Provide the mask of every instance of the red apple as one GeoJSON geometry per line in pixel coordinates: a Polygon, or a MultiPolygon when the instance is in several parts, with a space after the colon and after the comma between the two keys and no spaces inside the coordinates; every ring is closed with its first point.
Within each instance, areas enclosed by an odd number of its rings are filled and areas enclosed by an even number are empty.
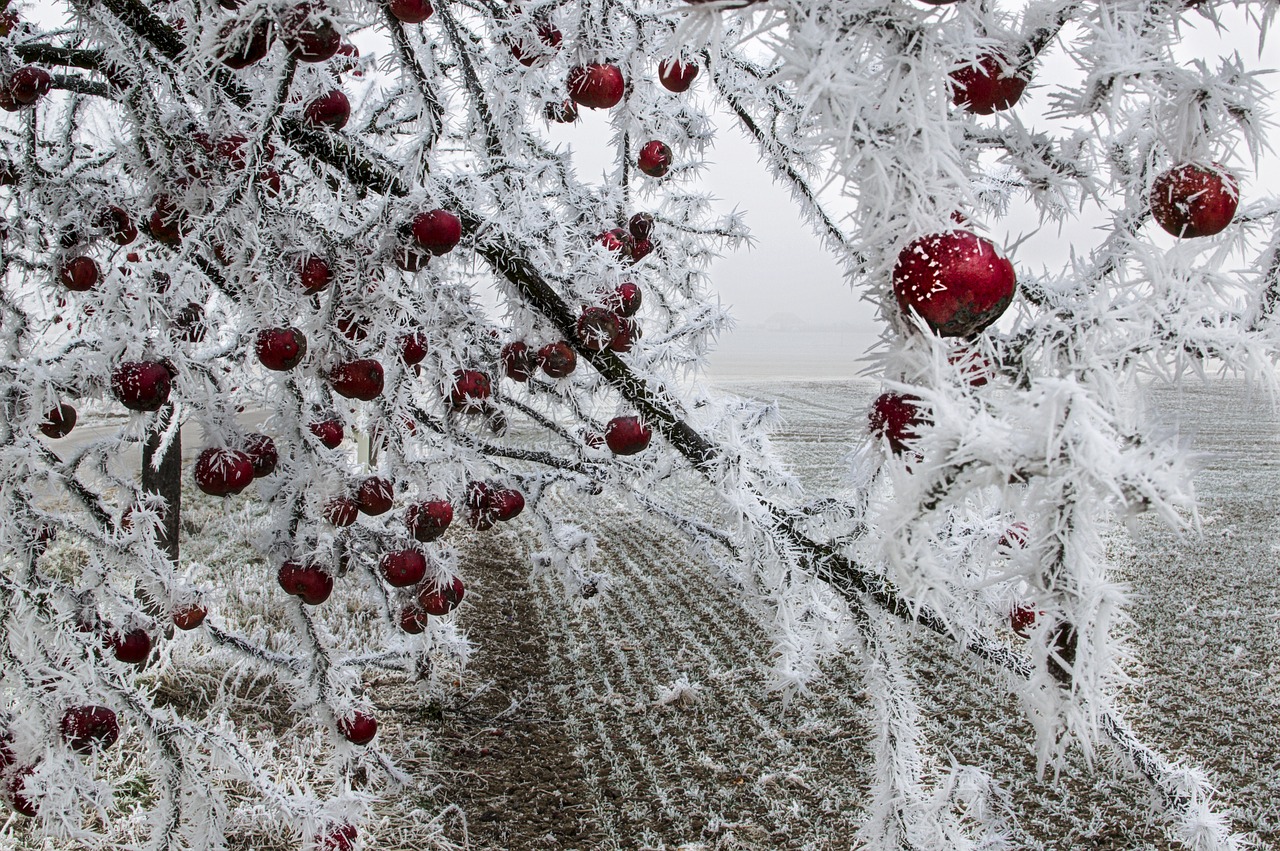
{"type": "Polygon", "coordinates": [[[128,212],[121,207],[112,205],[100,211],[96,223],[98,227],[104,229],[108,238],[119,245],[126,245],[133,242],[138,237],[138,230],[128,212]]]}
{"type": "Polygon", "coordinates": [[[434,10],[429,0],[390,0],[388,8],[392,16],[402,23],[417,24],[424,22],[433,14],[434,10]]]}
{"type": "Polygon", "coordinates": [[[48,72],[41,68],[33,66],[24,66],[13,72],[9,77],[6,88],[8,96],[16,103],[22,105],[32,105],[49,92],[52,85],[52,77],[48,72]]]}
{"type": "Polygon", "coordinates": [[[915,427],[923,423],[927,422],[919,406],[920,400],[917,396],[886,392],[877,398],[874,402],[868,418],[870,432],[878,438],[888,440],[892,451],[896,454],[900,454],[908,449],[910,444],[917,436],[915,427]]]}
{"type": "Polygon", "coordinates": [[[617,353],[625,353],[630,352],[635,342],[642,334],[639,323],[633,318],[623,318],[619,320],[617,333],[608,345],[610,350],[617,353]]]}
{"type": "Polygon", "coordinates": [[[606,426],[605,441],[611,451],[618,455],[632,455],[642,451],[648,447],[652,436],[652,430],[636,416],[620,416],[612,419],[606,426]]]}
{"type": "Polygon", "coordinates": [[[1024,638],[1030,637],[1031,631],[1035,624],[1039,613],[1034,605],[1028,604],[1017,604],[1010,612],[1010,624],[1013,631],[1018,635],[1024,638]]]}
{"type": "Polygon", "coordinates": [[[120,363],[113,371],[111,378],[111,389],[114,396],[128,409],[145,412],[158,410],[169,398],[173,377],[170,371],[164,364],[150,361],[128,361],[120,363]]]}
{"type": "Polygon", "coordinates": [[[630,259],[633,264],[637,263],[653,251],[655,246],[651,240],[647,239],[639,239],[634,241],[630,254],[630,259]]]}
{"type": "Polygon", "coordinates": [[[119,738],[119,727],[115,713],[110,708],[94,705],[83,705],[70,708],[65,711],[60,722],[60,731],[64,740],[71,749],[83,754],[110,748],[119,738]]]}
{"type": "Polygon", "coordinates": [[[581,313],[576,326],[576,331],[579,343],[585,348],[594,351],[601,351],[608,347],[619,331],[619,317],[604,307],[585,307],[581,313]]]}
{"type": "Polygon", "coordinates": [[[394,587],[406,587],[414,585],[421,581],[426,572],[427,564],[425,556],[415,548],[385,553],[380,560],[380,569],[387,582],[394,587]]]}
{"type": "Polygon", "coordinates": [[[176,627],[185,631],[194,629],[200,626],[208,615],[206,607],[198,603],[190,603],[176,608],[172,614],[172,621],[176,627]]]}
{"type": "Polygon", "coordinates": [[[39,807],[38,801],[26,789],[26,780],[35,773],[36,764],[28,764],[16,770],[10,775],[5,789],[10,804],[17,813],[29,818],[33,818],[37,815],[39,807]]]}
{"type": "Polygon", "coordinates": [[[357,745],[366,745],[376,736],[377,728],[377,721],[373,716],[356,711],[350,718],[340,720],[338,724],[339,731],[349,741],[357,745]]]}
{"type": "Polygon", "coordinates": [[[638,285],[632,282],[623,282],[613,291],[605,296],[604,305],[620,317],[632,317],[639,309],[642,302],[642,293],[638,285]]]}
{"type": "Polygon", "coordinates": [[[330,283],[332,279],[332,273],[329,263],[324,258],[313,256],[306,256],[299,261],[298,266],[299,279],[305,293],[314,294],[324,290],[330,283]]]}
{"type": "Polygon", "coordinates": [[[625,83],[622,72],[616,65],[605,63],[574,66],[568,73],[567,86],[570,97],[579,105],[592,109],[612,108],[620,102],[625,90],[625,83]]]}
{"type": "Polygon", "coordinates": [[[561,341],[544,345],[538,352],[539,363],[544,373],[555,379],[562,379],[571,374],[576,368],[576,354],[567,342],[561,341]]]}
{"type": "Polygon", "coordinates": [[[411,225],[413,238],[420,247],[437,256],[450,252],[459,242],[462,234],[461,223],[457,216],[446,210],[437,209],[428,212],[418,213],[413,219],[411,225]]]}
{"type": "Polygon", "coordinates": [[[412,366],[421,363],[426,357],[428,353],[427,336],[418,330],[411,333],[403,335],[399,338],[402,361],[407,365],[412,366]]]}
{"type": "Polygon", "coordinates": [[[544,117],[548,122],[559,123],[574,123],[578,118],[578,111],[575,103],[568,98],[558,103],[553,101],[546,102],[543,109],[544,117]]]}
{"type": "Polygon", "coordinates": [[[353,311],[343,310],[338,313],[335,324],[338,331],[345,337],[354,342],[358,342],[367,338],[369,333],[369,323],[367,317],[357,316],[353,311]]]}
{"type": "Polygon", "coordinates": [[[644,145],[640,150],[637,161],[638,168],[644,173],[653,177],[662,177],[667,174],[673,161],[673,157],[670,147],[660,140],[652,140],[644,145]]]}
{"type": "Polygon", "coordinates": [[[635,241],[628,232],[621,228],[615,228],[597,235],[596,241],[608,251],[623,256],[630,256],[635,241]]]}
{"type": "Polygon", "coordinates": [[[409,634],[420,634],[426,629],[428,616],[426,612],[417,602],[402,607],[399,618],[399,625],[402,631],[409,634]]]}
{"type": "Polygon", "coordinates": [[[152,646],[152,641],[150,636],[144,629],[138,628],[123,634],[112,635],[111,644],[115,656],[119,661],[131,664],[140,664],[146,661],[150,654],[152,646]]]}
{"type": "Polygon", "coordinates": [[[334,418],[313,422],[307,427],[325,447],[330,449],[337,448],[344,439],[344,429],[341,420],[334,418]]]}
{"type": "Polygon", "coordinates": [[[255,351],[260,362],[269,369],[277,371],[285,371],[295,368],[303,359],[307,351],[307,340],[302,332],[294,328],[270,328],[259,331],[256,340],[255,351]]]}
{"type": "Polygon", "coordinates": [[[202,342],[207,333],[207,326],[205,322],[205,314],[203,306],[192,301],[176,312],[171,321],[171,330],[173,339],[186,342],[197,343],[202,342]]]}
{"type": "Polygon", "coordinates": [[[1163,173],[1154,180],[1150,195],[1150,205],[1153,218],[1166,231],[1175,236],[1188,238],[1209,236],[1219,233],[1232,222],[1239,200],[1239,191],[1237,179],[1216,162],[1207,167],[1186,162],[1163,173]]]}
{"type": "Polygon", "coordinates": [[[320,846],[321,851],[354,851],[356,841],[359,835],[356,826],[349,824],[342,824],[332,829],[324,836],[320,846]]]}
{"type": "Polygon", "coordinates": [[[936,334],[945,337],[964,337],[979,333],[999,318],[1012,301],[1016,286],[1016,277],[1011,263],[999,254],[988,240],[962,229],[920,237],[908,244],[900,253],[893,271],[894,290],[900,309],[905,313],[913,311],[919,314],[936,334]]]}
{"type": "Polygon", "coordinates": [[[223,25],[219,32],[219,57],[224,64],[233,69],[243,69],[258,62],[266,56],[270,48],[272,37],[271,22],[267,18],[259,16],[248,22],[230,21],[223,25]]]}
{"type": "Polygon", "coordinates": [[[266,192],[268,196],[273,198],[278,196],[282,190],[282,178],[279,172],[273,167],[267,166],[260,170],[257,176],[257,182],[266,192]]]}
{"type": "Polygon", "coordinates": [[[987,52],[973,64],[967,64],[952,72],[950,76],[953,84],[953,103],[979,115],[987,115],[1010,108],[1018,102],[1030,80],[1022,69],[1002,55],[987,52]]]}
{"type": "Polygon", "coordinates": [[[432,500],[426,502],[410,505],[405,514],[405,522],[410,532],[418,541],[427,542],[433,541],[442,536],[452,522],[454,509],[448,500],[432,500]]]}
{"type": "Polygon", "coordinates": [[[453,382],[449,394],[450,405],[456,411],[477,411],[481,409],[485,400],[491,396],[491,383],[488,376],[476,370],[459,370],[454,371],[453,382]]]}
{"type": "Polygon", "coordinates": [[[642,212],[634,214],[629,221],[628,225],[630,233],[635,240],[646,240],[650,238],[654,222],[654,218],[651,214],[642,212]]]}
{"type": "Polygon", "coordinates": [[[244,445],[244,452],[249,458],[252,464],[254,477],[258,478],[271,475],[276,470],[279,458],[278,451],[273,439],[268,435],[260,433],[252,433],[246,437],[244,445]]]}
{"type": "Polygon", "coordinates": [[[153,197],[152,208],[146,223],[147,230],[151,237],[161,243],[173,246],[180,244],[187,226],[187,215],[168,194],[160,194],[153,197]]]}
{"type": "Polygon", "coordinates": [[[302,2],[284,12],[280,19],[280,39],[286,49],[300,61],[311,63],[325,62],[335,55],[342,41],[342,35],[329,15],[325,4],[317,2],[302,2]]]}
{"type": "Polygon", "coordinates": [[[687,91],[699,73],[699,68],[696,64],[677,61],[663,60],[659,66],[659,81],[664,87],[673,92],[679,93],[687,91]]]}
{"type": "Polygon", "coordinates": [[[341,130],[347,123],[350,117],[351,105],[345,93],[338,89],[333,89],[308,102],[303,111],[303,119],[312,126],[329,128],[335,130],[341,130]]]}
{"type": "Polygon", "coordinates": [[[384,513],[390,509],[394,502],[394,486],[389,480],[376,476],[370,476],[361,481],[356,492],[356,498],[360,511],[369,516],[376,516],[384,513]]]}
{"type": "Polygon", "coordinates": [[[531,349],[523,342],[516,341],[506,344],[501,351],[501,362],[505,373],[510,379],[522,383],[528,381],[538,367],[538,361],[531,349]]]}
{"type": "Polygon", "coordinates": [[[80,292],[87,291],[93,288],[101,277],[98,265],[92,258],[85,256],[77,256],[62,263],[59,268],[59,280],[68,290],[80,292]]]}
{"type": "Polygon", "coordinates": [[[1019,521],[1011,524],[998,541],[998,546],[1007,549],[1025,549],[1029,541],[1030,530],[1027,524],[1019,521]]]}
{"type": "Polygon", "coordinates": [[[492,493],[489,499],[489,507],[495,519],[504,522],[512,520],[522,512],[525,506],[525,500],[523,495],[520,491],[513,489],[500,489],[492,493]]]}
{"type": "Polygon", "coordinates": [[[384,385],[384,376],[381,364],[371,359],[359,359],[352,361],[340,363],[330,372],[329,379],[334,391],[345,397],[366,401],[376,398],[382,393],[384,385]]]}
{"type": "Polygon", "coordinates": [[[323,509],[326,520],[336,527],[348,527],[358,520],[359,504],[356,500],[345,497],[334,497],[327,501],[323,509]]]}
{"type": "Polygon", "coordinates": [[[77,421],[77,413],[74,407],[66,403],[62,403],[50,410],[45,420],[39,427],[40,431],[46,436],[53,439],[59,439],[64,437],[72,431],[77,421]]]}
{"type": "Polygon", "coordinates": [[[0,38],[7,38],[20,24],[20,20],[18,16],[15,12],[6,10],[0,13],[0,38]]]}
{"type": "Polygon", "coordinates": [[[334,586],[333,577],[319,564],[303,564],[293,561],[285,561],[278,570],[278,582],[287,593],[299,597],[306,605],[319,605],[329,598],[334,586]]]}
{"type": "Polygon", "coordinates": [[[339,45],[336,55],[343,59],[334,63],[333,69],[336,74],[350,73],[354,77],[363,77],[363,72],[360,68],[358,60],[360,56],[359,50],[355,45],[348,42],[344,42],[339,45]]]}
{"type": "Polygon", "coordinates": [[[512,56],[523,65],[529,67],[542,60],[550,58],[558,49],[563,39],[562,33],[552,24],[548,22],[543,22],[537,28],[536,39],[523,39],[510,45],[512,56]]]}
{"type": "Polygon", "coordinates": [[[247,454],[234,450],[211,447],[204,450],[200,453],[194,466],[194,479],[199,488],[206,494],[217,496],[235,495],[241,492],[253,481],[254,473],[253,462],[247,454]]]}
{"type": "Polygon", "coordinates": [[[419,604],[427,614],[437,616],[446,615],[460,604],[465,594],[465,589],[461,580],[457,576],[446,582],[429,582],[420,588],[418,599],[419,604]]]}

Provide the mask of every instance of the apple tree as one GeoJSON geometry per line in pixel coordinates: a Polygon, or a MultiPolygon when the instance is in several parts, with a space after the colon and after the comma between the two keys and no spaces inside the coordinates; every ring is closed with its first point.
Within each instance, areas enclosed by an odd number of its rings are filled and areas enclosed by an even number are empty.
{"type": "MultiPolygon", "coordinates": [[[[1265,148],[1261,82],[1236,56],[1179,63],[1181,22],[1216,10],[1169,0],[1035,0],[1023,6],[893,0],[680,3],[662,0],[68,0],[55,4],[4,3],[0,27],[0,272],[0,476],[0,792],[31,829],[92,844],[127,837],[149,848],[222,848],[243,831],[283,825],[303,848],[353,849],[370,794],[394,795],[406,774],[381,751],[361,674],[373,669],[403,670],[433,689],[439,665],[466,652],[452,613],[467,594],[455,531],[525,523],[573,596],[601,593],[584,521],[557,515],[556,490],[622,495],[662,520],[773,616],[779,692],[803,688],[831,652],[858,656],[879,716],[877,762],[861,841],[869,847],[993,847],[996,828],[962,807],[956,776],[923,739],[902,649],[913,624],[948,637],[978,664],[1002,667],[1034,726],[1041,768],[1106,745],[1155,790],[1153,809],[1189,848],[1236,845],[1200,773],[1175,766],[1136,738],[1113,706],[1122,650],[1112,628],[1123,603],[1098,537],[1117,516],[1148,511],[1181,525],[1195,508],[1176,446],[1149,433],[1126,400],[1138,377],[1227,367],[1275,384],[1277,274],[1273,208],[1243,178],[1248,153],[1265,148]],[[729,320],[713,296],[707,262],[750,238],[738,216],[718,216],[696,183],[704,154],[736,124],[884,322],[884,392],[854,444],[856,499],[806,494],[770,448],[766,407],[702,387],[696,369],[729,320]],[[164,665],[180,631],[206,648],[212,669],[270,684],[333,754],[304,771],[280,764],[219,692],[196,714],[160,703],[141,675],[164,665]],[[181,550],[184,499],[197,489],[226,508],[207,536],[252,533],[253,558],[235,552],[236,591],[283,615],[273,621],[232,618],[181,550]],[[998,235],[1010,207],[1048,224],[1083,219],[1103,228],[1064,268],[1047,272],[998,235]],[[592,183],[554,140],[587,109],[608,114],[613,168],[592,183]],[[147,777],[142,820],[111,820],[112,792],[99,775],[109,756],[147,777]],[[720,498],[715,507],[664,502],[662,486],[677,468],[697,471],[720,498]],[[1042,61],[1067,56],[1076,73],[1038,81],[1042,61]],[[1041,125],[1026,103],[1039,88],[1053,115],[1041,125]],[[183,468],[182,435],[202,442],[183,468]]],[[[1265,30],[1272,10],[1245,3],[1265,30]]]]}

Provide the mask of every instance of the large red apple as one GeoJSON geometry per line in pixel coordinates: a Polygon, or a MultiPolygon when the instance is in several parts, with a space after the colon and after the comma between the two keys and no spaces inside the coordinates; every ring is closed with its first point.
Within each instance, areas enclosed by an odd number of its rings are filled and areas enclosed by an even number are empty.
{"type": "Polygon", "coordinates": [[[111,387],[113,395],[126,407],[132,410],[146,412],[158,410],[169,398],[172,385],[172,374],[164,364],[150,361],[128,361],[120,363],[113,371],[111,378],[111,387]]]}
{"type": "Polygon", "coordinates": [[[36,764],[27,764],[10,773],[5,790],[8,801],[16,813],[32,819],[39,813],[39,801],[26,788],[26,780],[34,774],[36,768],[36,764]]]}
{"type": "Polygon", "coordinates": [[[244,447],[244,452],[250,459],[255,479],[271,475],[277,468],[279,455],[275,442],[270,436],[260,433],[253,433],[246,436],[244,447]]]}
{"type": "Polygon", "coordinates": [[[426,628],[428,621],[428,614],[416,601],[402,607],[399,617],[399,625],[402,631],[409,634],[421,634],[426,628]]]}
{"type": "Polygon", "coordinates": [[[200,453],[194,466],[194,478],[197,485],[204,493],[216,496],[223,496],[237,494],[244,490],[253,481],[254,475],[253,462],[247,454],[234,450],[211,447],[204,450],[200,453]]]}
{"type": "Polygon", "coordinates": [[[344,438],[344,428],[341,420],[331,418],[310,423],[308,427],[312,434],[327,448],[337,448],[342,442],[344,438]]]}
{"type": "Polygon", "coordinates": [[[356,711],[351,717],[340,720],[338,724],[339,731],[349,741],[357,745],[366,745],[376,736],[377,728],[377,721],[373,716],[356,711]]]}
{"type": "Polygon", "coordinates": [[[659,81],[664,87],[673,92],[680,93],[687,91],[699,73],[699,68],[696,64],[679,61],[663,60],[659,65],[659,81]]]}
{"type": "Polygon", "coordinates": [[[635,342],[641,335],[641,329],[638,322],[634,318],[620,317],[618,325],[618,331],[610,342],[609,349],[614,352],[621,353],[626,353],[631,350],[635,342]]]}
{"type": "Polygon", "coordinates": [[[111,637],[110,642],[115,656],[119,661],[129,664],[140,664],[146,661],[150,654],[152,646],[152,640],[150,636],[145,630],[138,628],[122,634],[116,634],[111,637]]]}
{"type": "Polygon", "coordinates": [[[538,360],[544,373],[554,379],[562,379],[573,373],[576,367],[576,354],[567,342],[561,341],[544,345],[538,352],[538,360]]]}
{"type": "Polygon", "coordinates": [[[177,628],[185,631],[194,629],[200,626],[206,618],[208,612],[205,606],[198,603],[190,603],[175,608],[172,614],[172,621],[177,628]]]}
{"type": "Polygon", "coordinates": [[[554,123],[573,123],[579,118],[576,104],[570,99],[566,99],[560,102],[549,101],[544,104],[543,114],[546,121],[554,123]]]}
{"type": "Polygon", "coordinates": [[[307,340],[302,332],[294,328],[270,328],[259,331],[256,339],[255,351],[260,362],[269,369],[277,371],[287,371],[297,366],[305,356],[307,349],[307,340]]]}
{"type": "Polygon", "coordinates": [[[988,53],[979,57],[975,64],[966,64],[950,74],[953,85],[953,102],[975,114],[986,115],[1010,108],[1018,102],[1028,84],[1029,80],[1019,68],[1005,57],[994,53],[988,53]]]}
{"type": "Polygon", "coordinates": [[[456,411],[480,411],[483,407],[483,403],[491,396],[491,383],[488,376],[476,370],[459,370],[454,371],[453,382],[449,394],[450,405],[456,411]]]}
{"type": "Polygon", "coordinates": [[[917,396],[886,392],[877,398],[874,402],[868,418],[870,432],[878,438],[887,439],[893,452],[898,455],[908,449],[910,444],[917,436],[915,427],[923,423],[927,422],[919,406],[920,400],[917,396]]]}
{"type": "Polygon", "coordinates": [[[324,290],[330,283],[332,279],[332,273],[329,263],[324,258],[313,256],[306,256],[299,261],[298,266],[299,280],[305,293],[314,294],[324,290]]]}
{"type": "Polygon", "coordinates": [[[347,527],[357,522],[359,511],[359,504],[356,500],[346,497],[334,497],[327,501],[324,507],[323,512],[326,520],[336,527],[347,527]]]}
{"type": "Polygon", "coordinates": [[[6,88],[8,96],[16,103],[20,105],[32,105],[50,92],[52,85],[52,78],[48,71],[34,66],[24,66],[14,71],[8,79],[6,88]]]}
{"type": "Polygon", "coordinates": [[[595,109],[605,109],[615,107],[621,100],[625,90],[625,82],[621,70],[615,65],[607,63],[597,63],[572,67],[568,74],[567,85],[569,96],[579,105],[595,109]]]}
{"type": "Polygon", "coordinates": [[[512,520],[522,512],[525,506],[525,499],[522,493],[517,490],[508,488],[493,491],[488,500],[488,508],[492,513],[495,520],[504,522],[512,520]]]}
{"type": "Polygon", "coordinates": [[[339,130],[346,126],[351,112],[351,104],[344,92],[339,89],[332,89],[308,102],[303,111],[303,116],[306,122],[313,126],[339,130]]]}
{"type": "Polygon", "coordinates": [[[301,2],[283,13],[280,18],[280,39],[286,49],[302,62],[316,63],[326,61],[335,55],[342,41],[342,35],[329,15],[325,4],[317,2],[301,2]]]}
{"type": "Polygon", "coordinates": [[[151,211],[146,221],[146,227],[150,236],[157,241],[168,245],[175,246],[180,244],[187,227],[187,214],[169,194],[158,194],[153,199],[151,211]]]}
{"type": "Polygon", "coordinates": [[[606,426],[605,441],[611,451],[618,455],[632,455],[642,451],[648,447],[652,436],[652,430],[636,416],[620,416],[612,419],[606,426]]]}
{"type": "Polygon", "coordinates": [[[334,585],[332,576],[319,564],[303,564],[291,560],[283,562],[278,572],[278,582],[286,592],[301,599],[306,605],[319,605],[330,597],[334,585]]]}
{"type": "Polygon", "coordinates": [[[1039,613],[1034,605],[1028,604],[1019,604],[1014,606],[1010,613],[1010,626],[1016,634],[1024,638],[1030,637],[1031,631],[1037,621],[1039,613]]]}
{"type": "Polygon", "coordinates": [[[418,540],[424,542],[434,541],[443,535],[452,522],[454,512],[451,503],[446,500],[432,500],[426,502],[410,505],[405,514],[405,522],[411,534],[418,540]]]}
{"type": "Polygon", "coordinates": [[[642,292],[637,284],[630,282],[623,282],[604,297],[604,305],[620,317],[632,317],[639,309],[642,302],[642,292]]]}
{"type": "Polygon", "coordinates": [[[96,222],[97,226],[105,230],[107,238],[119,245],[126,245],[133,242],[138,237],[138,230],[129,213],[121,207],[113,205],[103,209],[99,214],[96,222]]]}
{"type": "Polygon", "coordinates": [[[542,22],[536,29],[536,39],[524,39],[511,44],[510,49],[513,56],[523,65],[528,67],[550,58],[558,49],[563,39],[562,33],[551,22],[542,22]]]}
{"type": "Polygon", "coordinates": [[[404,334],[399,338],[402,361],[407,365],[412,366],[419,364],[425,359],[428,353],[428,348],[426,335],[420,331],[404,334]]]}
{"type": "Polygon", "coordinates": [[[619,317],[604,307],[585,307],[579,317],[576,327],[576,331],[579,342],[584,348],[594,351],[601,351],[608,347],[619,331],[619,317]]]}
{"type": "Polygon", "coordinates": [[[93,288],[100,279],[101,275],[97,263],[91,258],[87,256],[77,256],[64,261],[59,268],[59,280],[68,290],[80,292],[87,291],[93,288]]]}
{"type": "Polygon", "coordinates": [[[384,554],[380,561],[380,569],[387,582],[394,587],[406,587],[414,585],[421,581],[426,572],[427,564],[426,559],[422,552],[415,549],[405,549],[384,554]]]}
{"type": "Polygon", "coordinates": [[[418,598],[419,605],[430,615],[439,616],[446,615],[460,604],[465,594],[465,589],[461,579],[454,577],[449,580],[428,582],[420,588],[418,598]]]}
{"type": "Polygon", "coordinates": [[[538,367],[537,357],[527,344],[518,340],[507,344],[502,348],[500,358],[505,373],[510,379],[522,383],[528,381],[538,367]]]}
{"type": "Polygon", "coordinates": [[[110,748],[119,738],[119,728],[115,712],[106,707],[94,705],[82,705],[69,708],[64,712],[60,724],[60,732],[65,742],[75,751],[85,754],[110,748]]]}
{"type": "Polygon", "coordinates": [[[650,238],[655,221],[653,215],[645,212],[641,212],[633,215],[630,219],[628,225],[629,232],[635,240],[646,240],[650,238]]]}
{"type": "Polygon", "coordinates": [[[447,210],[438,209],[416,214],[411,223],[412,236],[418,245],[432,254],[438,256],[450,252],[460,241],[462,234],[461,222],[457,216],[447,210]]]}
{"type": "Polygon", "coordinates": [[[1236,177],[1216,163],[1206,166],[1187,163],[1175,167],[1158,176],[1153,183],[1150,196],[1150,206],[1153,217],[1161,227],[1172,235],[1186,238],[1210,236],[1223,231],[1232,222],[1239,200],[1239,189],[1236,177]]]}
{"type": "Polygon", "coordinates": [[[644,173],[653,177],[662,177],[667,174],[673,162],[673,155],[670,147],[660,140],[652,140],[643,145],[639,153],[637,161],[638,168],[644,173]]]}
{"type": "Polygon", "coordinates": [[[394,486],[392,482],[384,478],[376,476],[370,476],[361,481],[356,492],[356,500],[361,512],[370,516],[376,516],[384,513],[390,509],[394,503],[394,486]]]}
{"type": "Polygon", "coordinates": [[[424,22],[433,14],[434,10],[429,0],[390,0],[387,7],[392,16],[402,23],[417,24],[424,22]]]}
{"type": "Polygon", "coordinates": [[[62,403],[50,410],[44,422],[40,424],[39,429],[46,436],[53,439],[59,439],[64,437],[72,431],[77,421],[77,412],[74,407],[66,403],[62,403]]]}
{"type": "Polygon", "coordinates": [[[371,359],[358,359],[352,361],[341,363],[334,367],[329,376],[330,384],[336,392],[345,397],[369,402],[381,394],[384,386],[384,376],[381,364],[371,359]]]}
{"type": "Polygon", "coordinates": [[[945,337],[968,336],[979,333],[999,318],[1012,301],[1016,286],[1016,277],[1011,263],[999,254],[989,241],[968,231],[957,230],[918,237],[901,250],[893,272],[893,287],[901,311],[918,313],[935,333],[945,337]]]}
{"type": "Polygon", "coordinates": [[[242,69],[258,62],[266,56],[270,48],[272,37],[272,29],[270,20],[259,15],[250,22],[229,21],[219,29],[219,57],[226,66],[235,69],[242,69]]]}

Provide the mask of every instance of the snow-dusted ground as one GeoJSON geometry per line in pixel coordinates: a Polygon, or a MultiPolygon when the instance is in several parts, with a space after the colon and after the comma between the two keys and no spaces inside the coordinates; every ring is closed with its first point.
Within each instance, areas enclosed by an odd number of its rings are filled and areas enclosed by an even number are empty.
{"type": "MultiPolygon", "coordinates": [[[[607,499],[562,493],[563,511],[588,520],[601,545],[598,567],[612,576],[611,588],[588,607],[569,597],[553,575],[529,575],[532,536],[522,520],[482,536],[460,528],[449,536],[461,548],[469,598],[455,617],[478,648],[469,668],[449,685],[452,693],[427,704],[405,679],[389,673],[368,681],[381,724],[378,742],[419,779],[412,791],[376,809],[365,848],[635,848],[847,849],[863,811],[868,765],[868,716],[855,663],[835,660],[810,694],[784,707],[764,686],[773,650],[754,613],[660,524],[607,499]]],[[[1280,575],[1276,528],[1280,494],[1280,428],[1266,399],[1250,399],[1240,383],[1216,382],[1149,393],[1155,415],[1190,438],[1200,462],[1203,535],[1181,538],[1146,518],[1112,540],[1118,577],[1132,586],[1132,687],[1125,696],[1126,715],[1149,743],[1203,767],[1219,785],[1227,812],[1265,848],[1280,848],[1280,662],[1280,575]]],[[[1093,771],[1077,759],[1056,780],[1036,778],[1028,728],[995,674],[982,671],[927,633],[902,635],[918,644],[916,680],[929,734],[941,757],[986,768],[1010,795],[1013,846],[1040,849],[1160,849],[1168,847],[1161,827],[1142,816],[1149,792],[1140,780],[1104,765],[1093,771]]],[[[776,441],[813,496],[840,489],[844,454],[861,433],[874,382],[852,381],[735,383],[733,392],[777,400],[787,420],[776,441]]],[[[262,626],[279,618],[280,593],[267,569],[240,540],[201,541],[201,526],[218,513],[240,512],[246,536],[254,527],[252,501],[215,501],[195,495],[188,505],[186,553],[213,592],[214,617],[243,617],[262,626]]],[[[302,759],[329,755],[328,735],[312,721],[293,719],[282,695],[266,698],[248,693],[236,710],[259,715],[261,734],[302,759]]],[[[345,618],[360,641],[376,641],[376,617],[342,585],[366,580],[348,575],[322,611],[327,624],[345,618]]],[[[178,706],[202,689],[198,665],[180,674],[158,665],[146,674],[178,706]]],[[[261,833],[239,836],[244,848],[297,848],[298,836],[286,832],[267,840],[261,833]]],[[[197,636],[178,636],[163,659],[189,660],[197,636]]],[[[697,501],[699,482],[690,474],[684,499],[697,501]]],[[[18,848],[53,847],[39,844],[17,832],[18,848]]],[[[127,768],[115,761],[102,767],[110,776],[127,768]]]]}

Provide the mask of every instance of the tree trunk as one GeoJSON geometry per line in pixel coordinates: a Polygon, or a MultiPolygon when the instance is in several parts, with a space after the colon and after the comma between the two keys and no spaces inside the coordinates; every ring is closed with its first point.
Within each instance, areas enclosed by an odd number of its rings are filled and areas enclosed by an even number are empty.
{"type": "Polygon", "coordinates": [[[142,460],[142,484],[144,491],[157,494],[165,500],[165,506],[160,526],[160,542],[175,566],[179,558],[179,534],[181,511],[181,474],[182,458],[180,430],[162,451],[161,441],[173,415],[173,406],[167,403],[160,411],[154,426],[149,432],[143,447],[142,460]],[[155,458],[158,452],[162,452],[158,465],[155,458]]]}

